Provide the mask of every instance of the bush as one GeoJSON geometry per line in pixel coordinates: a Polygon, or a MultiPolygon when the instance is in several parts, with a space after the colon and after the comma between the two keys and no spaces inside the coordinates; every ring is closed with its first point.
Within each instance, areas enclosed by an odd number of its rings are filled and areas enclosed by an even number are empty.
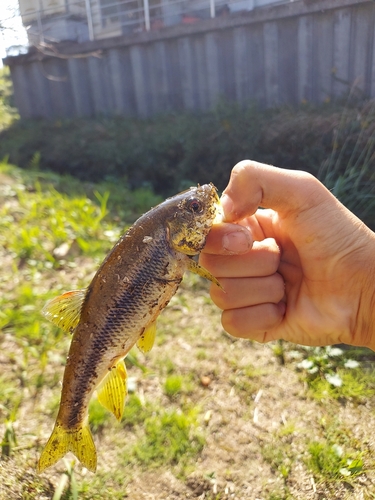
{"type": "Polygon", "coordinates": [[[40,168],[73,175],[82,180],[97,181],[110,178],[126,179],[130,188],[149,187],[162,196],[170,195],[193,184],[212,182],[221,190],[227,183],[232,166],[241,159],[250,158],[287,168],[307,170],[320,178],[345,203],[349,201],[350,208],[371,225],[375,219],[375,205],[372,185],[374,126],[374,108],[372,103],[344,106],[329,104],[318,106],[305,105],[298,109],[285,108],[262,111],[253,105],[243,106],[221,102],[210,112],[198,114],[186,113],[165,115],[145,120],[118,117],[94,119],[80,119],[50,122],[45,120],[21,120],[0,134],[0,157],[9,156],[11,162],[28,169],[37,151],[40,168]],[[351,187],[357,171],[361,172],[353,194],[351,187]]]}
{"type": "Polygon", "coordinates": [[[126,177],[131,187],[138,187],[146,184],[152,186],[157,193],[169,195],[192,184],[208,182],[213,182],[222,188],[228,180],[230,170],[235,162],[247,156],[254,156],[256,143],[259,135],[260,112],[254,108],[248,108],[242,112],[239,108],[222,104],[213,112],[200,115],[186,114],[162,116],[148,120],[141,120],[120,118],[89,120],[80,119],[50,122],[42,120],[29,120],[21,121],[0,135],[0,157],[8,154],[11,162],[27,168],[37,150],[40,154],[40,167],[62,173],[68,173],[76,176],[83,180],[97,181],[110,177],[126,177]]]}

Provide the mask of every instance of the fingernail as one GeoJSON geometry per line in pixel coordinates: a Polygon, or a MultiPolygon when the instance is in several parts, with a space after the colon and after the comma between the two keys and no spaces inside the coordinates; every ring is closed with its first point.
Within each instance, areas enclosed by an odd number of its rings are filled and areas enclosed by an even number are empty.
{"type": "Polygon", "coordinates": [[[229,233],[223,236],[223,240],[222,241],[224,250],[230,254],[239,254],[246,253],[251,247],[252,241],[250,236],[246,230],[240,230],[233,232],[229,233]]]}

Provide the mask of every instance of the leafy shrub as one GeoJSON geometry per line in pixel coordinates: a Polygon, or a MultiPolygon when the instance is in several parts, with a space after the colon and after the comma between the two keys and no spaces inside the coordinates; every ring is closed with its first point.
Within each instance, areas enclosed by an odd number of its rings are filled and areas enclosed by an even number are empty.
{"type": "Polygon", "coordinates": [[[93,182],[105,179],[119,179],[130,188],[146,187],[165,197],[194,184],[212,182],[221,190],[227,183],[232,166],[241,159],[250,158],[286,168],[307,170],[320,178],[335,195],[369,225],[375,226],[375,198],[373,178],[375,126],[375,111],[372,102],[350,105],[326,104],[318,106],[304,105],[298,109],[284,108],[262,111],[253,105],[243,106],[221,102],[212,111],[198,114],[186,113],[163,115],[145,120],[121,117],[90,119],[78,119],[52,122],[44,120],[21,120],[0,134],[0,157],[9,156],[10,160],[24,168],[32,168],[37,151],[39,168],[73,175],[82,180],[93,182]]]}
{"type": "Polygon", "coordinates": [[[238,107],[221,104],[213,112],[199,115],[188,114],[161,116],[153,119],[143,120],[120,118],[89,120],[81,119],[51,122],[43,120],[27,120],[18,122],[15,126],[3,132],[1,136],[0,157],[9,156],[10,161],[24,168],[29,166],[36,152],[40,152],[40,167],[60,173],[69,173],[83,180],[95,181],[116,177],[124,177],[128,180],[130,187],[151,186],[158,194],[169,195],[192,184],[208,182],[213,182],[220,188],[224,187],[229,177],[230,169],[236,161],[248,156],[254,156],[253,149],[259,133],[260,113],[254,107],[241,111],[238,107]]]}

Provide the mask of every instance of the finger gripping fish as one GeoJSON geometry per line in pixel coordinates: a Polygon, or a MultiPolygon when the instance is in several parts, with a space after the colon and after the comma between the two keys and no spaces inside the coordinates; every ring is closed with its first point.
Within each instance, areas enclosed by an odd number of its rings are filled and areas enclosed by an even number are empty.
{"type": "Polygon", "coordinates": [[[55,324],[73,334],[64,374],[60,406],[53,431],[41,455],[38,465],[39,473],[54,464],[71,450],[85,467],[94,472],[97,464],[96,450],[88,422],[88,404],[96,389],[99,402],[121,420],[127,391],[125,357],[135,343],[144,353],[153,347],[156,319],[176,292],[186,269],[194,272],[221,286],[215,278],[191,258],[202,250],[211,227],[219,213],[219,201],[216,189],[212,184],[195,187],[168,199],[139,218],[119,240],[104,260],[87,289],[67,292],[47,303],[43,310],[44,315],[55,324]]]}

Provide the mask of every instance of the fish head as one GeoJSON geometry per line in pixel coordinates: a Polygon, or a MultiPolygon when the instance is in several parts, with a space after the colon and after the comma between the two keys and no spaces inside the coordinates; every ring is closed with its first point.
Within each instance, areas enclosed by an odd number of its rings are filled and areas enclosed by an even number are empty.
{"type": "Polygon", "coordinates": [[[198,187],[193,187],[188,190],[183,192],[170,199],[176,201],[175,210],[172,215],[167,220],[168,233],[171,246],[175,250],[190,256],[199,254],[205,244],[207,236],[213,224],[222,220],[222,211],[218,195],[217,190],[213,184],[206,184],[198,187]]]}

